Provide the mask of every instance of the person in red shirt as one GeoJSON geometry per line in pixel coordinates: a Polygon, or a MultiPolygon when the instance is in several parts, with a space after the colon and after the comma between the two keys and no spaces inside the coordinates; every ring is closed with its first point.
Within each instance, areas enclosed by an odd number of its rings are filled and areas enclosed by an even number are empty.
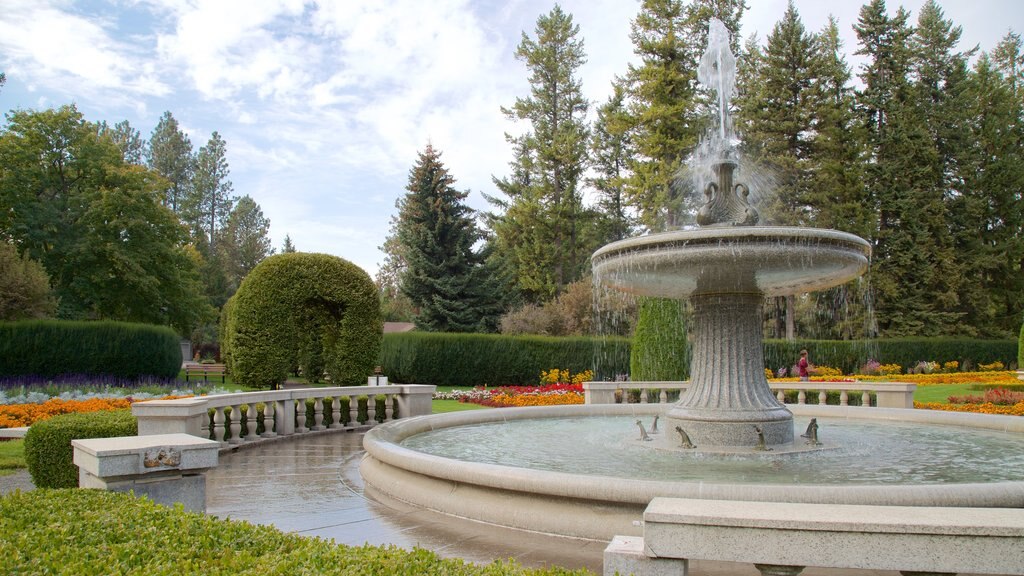
{"type": "Polygon", "coordinates": [[[810,364],[808,360],[808,351],[804,348],[800,353],[800,359],[798,362],[798,366],[799,376],[801,381],[809,381],[809,372],[810,364]]]}

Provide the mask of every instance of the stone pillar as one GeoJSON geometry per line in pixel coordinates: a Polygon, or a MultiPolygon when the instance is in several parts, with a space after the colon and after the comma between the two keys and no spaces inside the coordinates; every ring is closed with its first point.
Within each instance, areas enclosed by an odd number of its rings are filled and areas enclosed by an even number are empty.
{"type": "Polygon", "coordinates": [[[180,502],[187,511],[205,512],[205,471],[216,466],[218,461],[219,442],[181,433],[126,437],[85,439],[72,440],[73,461],[79,468],[79,487],[125,492],[132,491],[137,495],[145,495],[157,503],[170,506],[180,502]]]}
{"type": "Polygon", "coordinates": [[[768,445],[788,444],[793,441],[792,413],[775,399],[765,377],[762,344],[762,310],[763,295],[757,291],[747,292],[702,293],[691,296],[693,309],[693,344],[690,385],[680,401],[668,412],[669,427],[682,426],[696,446],[756,446],[759,440],[756,428],[760,428],[768,445]]]}

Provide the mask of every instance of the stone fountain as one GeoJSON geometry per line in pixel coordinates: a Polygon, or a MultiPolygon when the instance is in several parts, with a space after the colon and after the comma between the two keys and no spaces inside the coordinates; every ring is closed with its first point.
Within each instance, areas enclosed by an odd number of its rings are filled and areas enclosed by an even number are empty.
{"type": "Polygon", "coordinates": [[[714,19],[709,35],[709,45],[701,63],[699,79],[718,95],[718,130],[708,137],[713,178],[704,189],[705,201],[696,215],[699,228],[648,235],[612,243],[596,251],[592,259],[595,281],[603,286],[642,296],[688,299],[693,309],[691,384],[687,392],[668,413],[669,428],[681,427],[698,447],[754,447],[762,430],[768,446],[792,444],[794,435],[792,415],[772,394],[765,378],[762,345],[762,304],[765,297],[798,294],[827,288],[858,278],[868,267],[871,245],[857,236],[832,230],[756,226],[761,217],[749,201],[749,187],[734,180],[738,165],[731,135],[728,108],[734,82],[735,61],[728,47],[728,36],[722,23],[714,19]]]}
{"type": "Polygon", "coordinates": [[[762,226],[748,187],[735,181],[741,169],[728,116],[735,68],[724,26],[713,22],[699,77],[717,95],[718,129],[704,142],[710,158],[704,171],[708,178],[695,229],[670,231],[619,241],[597,250],[592,258],[596,284],[636,295],[688,300],[693,310],[691,379],[677,404],[596,404],[470,411],[402,419],[373,428],[363,439],[367,455],[360,467],[369,494],[378,499],[510,528],[605,541],[617,534],[639,534],[644,509],[657,497],[763,502],[924,506],[1024,507],[1024,454],[1017,450],[1024,424],[1019,418],[872,407],[801,405],[788,409],[771,394],[764,372],[761,320],[764,298],[821,290],[855,279],[868,268],[871,247],[865,240],[844,232],[809,228],[762,226]],[[1007,446],[970,467],[968,474],[933,475],[932,468],[984,455],[987,446],[1007,446]],[[823,421],[825,451],[818,445],[817,420],[807,423],[809,442],[794,442],[794,414],[823,421]],[[959,451],[915,465],[905,462],[907,453],[936,454],[955,440],[969,443],[959,451]],[[913,439],[913,444],[885,445],[886,438],[913,439]],[[952,439],[933,425],[956,426],[952,439]],[[660,417],[662,433],[643,425],[660,417]],[[904,426],[899,433],[878,433],[878,426],[890,430],[904,426]],[[798,458],[785,454],[804,450],[812,452],[798,458]],[[1009,439],[984,435],[1010,433],[1009,439]],[[994,477],[992,467],[1009,475],[994,477]]]}

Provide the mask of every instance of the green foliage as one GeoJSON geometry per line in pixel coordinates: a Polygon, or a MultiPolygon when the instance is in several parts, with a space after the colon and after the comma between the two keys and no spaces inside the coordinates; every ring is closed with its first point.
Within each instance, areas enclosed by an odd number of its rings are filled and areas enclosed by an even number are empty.
{"type": "Polygon", "coordinates": [[[109,319],[170,325],[183,334],[213,314],[202,298],[196,267],[184,244],[188,236],[172,212],[160,203],[165,182],[156,172],[125,162],[120,147],[98,126],[86,121],[73,105],[44,111],[15,111],[8,114],[8,124],[0,133],[0,194],[0,235],[15,242],[20,252],[41,263],[48,273],[59,301],[58,317],[73,319],[109,319]]]}
{"type": "Polygon", "coordinates": [[[149,325],[107,321],[99,322],[40,320],[0,323],[0,376],[35,376],[50,377],[66,374],[94,375],[133,379],[149,376],[159,378],[173,378],[178,374],[182,362],[179,338],[171,328],[149,325]]]}
{"type": "Polygon", "coordinates": [[[114,410],[60,415],[35,423],[29,429],[25,437],[25,459],[34,484],[38,488],[73,488],[78,486],[79,470],[73,462],[73,448],[70,441],[77,439],[104,438],[137,435],[137,420],[129,410],[114,410]]]}
{"type": "Polygon", "coordinates": [[[810,340],[766,340],[764,344],[765,365],[774,372],[783,367],[789,368],[796,364],[801,349],[808,349],[810,360],[813,364],[838,368],[845,374],[852,374],[870,358],[886,364],[898,364],[905,367],[916,365],[920,361],[948,362],[957,361],[963,370],[971,369],[979,364],[1000,361],[1008,366],[1016,353],[1016,343],[1012,340],[989,340],[942,338],[893,338],[889,339],[848,341],[810,340]]]}
{"type": "Polygon", "coordinates": [[[594,213],[584,207],[581,180],[586,164],[589,135],[586,120],[588,102],[584,96],[578,73],[586,58],[579,30],[572,17],[556,4],[552,10],[537,19],[533,38],[524,32],[515,54],[517,59],[524,62],[529,72],[530,94],[516,99],[513,106],[501,109],[508,119],[529,123],[524,134],[505,137],[514,147],[515,157],[511,163],[512,175],[493,181],[507,199],[487,198],[503,213],[490,215],[490,223],[520,291],[531,302],[543,302],[562,292],[565,286],[581,277],[588,265],[588,258],[594,248],[593,227],[594,213]]]}
{"type": "Polygon", "coordinates": [[[374,575],[417,576],[436,573],[451,576],[585,576],[586,570],[570,571],[562,568],[526,569],[511,561],[480,565],[440,557],[424,548],[405,550],[392,545],[348,547],[317,538],[284,533],[275,528],[168,508],[129,494],[78,489],[74,490],[41,490],[13,493],[0,498],[0,549],[4,550],[4,571],[17,574],[50,574],[58,576],[105,574],[128,574],[150,576],[169,574],[228,574],[244,576],[263,574],[374,575]]]}
{"type": "Polygon", "coordinates": [[[298,358],[311,347],[322,352],[325,370],[335,385],[361,385],[372,371],[378,356],[382,334],[379,300],[376,287],[364,271],[346,260],[325,254],[291,253],[273,256],[262,261],[246,278],[226,309],[225,331],[221,336],[222,345],[227,347],[235,382],[245,386],[272,388],[282,383],[298,358]]]}
{"type": "Polygon", "coordinates": [[[540,371],[555,366],[577,373],[589,369],[594,371],[595,379],[610,379],[627,372],[629,360],[629,340],[622,338],[512,336],[481,334],[449,334],[410,332],[385,335],[379,363],[392,382],[430,384],[444,386],[519,385],[535,385],[540,371]]]}
{"type": "Polygon", "coordinates": [[[1024,370],[1024,324],[1022,324],[1018,341],[1018,346],[1017,365],[1019,370],[1024,370]]]}
{"type": "Polygon", "coordinates": [[[53,297],[48,276],[44,268],[37,262],[30,259],[27,254],[20,258],[14,245],[0,241],[0,321],[18,320],[47,317],[56,311],[56,302],[53,297]]]}
{"type": "Polygon", "coordinates": [[[25,460],[23,439],[12,439],[0,442],[0,476],[15,470],[27,468],[27,464],[25,460]]]}
{"type": "Polygon", "coordinates": [[[638,381],[670,381],[685,380],[689,375],[689,349],[683,303],[678,300],[658,298],[643,298],[640,304],[639,317],[633,337],[630,358],[630,379],[638,381]]]}
{"type": "Polygon", "coordinates": [[[439,152],[429,145],[420,155],[417,163],[410,172],[406,195],[398,201],[399,215],[394,223],[392,244],[388,245],[395,253],[388,256],[402,260],[404,269],[397,273],[401,294],[407,297],[416,311],[415,322],[418,328],[429,331],[452,332],[492,332],[497,322],[497,298],[495,294],[493,274],[486,268],[483,257],[472,248],[480,236],[470,208],[464,203],[468,193],[454,189],[454,180],[441,161],[439,152]]]}

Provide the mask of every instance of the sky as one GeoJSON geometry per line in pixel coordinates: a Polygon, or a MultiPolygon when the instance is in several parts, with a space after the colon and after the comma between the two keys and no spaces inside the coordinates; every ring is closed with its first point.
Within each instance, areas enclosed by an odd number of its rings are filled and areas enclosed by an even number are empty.
{"type": "MultiPolygon", "coordinates": [[[[380,250],[418,154],[432,143],[460,189],[471,191],[467,203],[480,212],[491,209],[482,194],[497,194],[492,178],[508,175],[513,151],[504,136],[526,128],[507,119],[500,109],[529,94],[528,69],[513,56],[524,32],[533,37],[537,18],[555,6],[551,0],[118,0],[108,1],[0,0],[0,69],[8,78],[0,93],[0,110],[38,110],[74,103],[89,122],[128,120],[147,140],[164,111],[171,111],[197,151],[217,130],[225,141],[234,194],[252,196],[270,220],[272,243],[279,250],[287,233],[299,251],[331,253],[351,261],[373,276],[384,257],[380,250]]],[[[613,79],[636,61],[628,34],[640,0],[565,0],[560,4],[579,26],[588,60],[578,74],[592,109],[607,100],[613,79]]],[[[938,0],[947,18],[964,28],[960,49],[990,50],[1010,29],[1024,34],[1024,0],[938,0]]],[[[820,31],[831,13],[837,18],[854,74],[859,66],[853,27],[861,0],[795,0],[806,29],[820,31]]],[[[745,38],[755,33],[762,43],[785,10],[787,0],[751,0],[740,31],[745,38]]],[[[901,5],[911,12],[913,23],[924,0],[888,0],[890,15],[901,5]]]]}

